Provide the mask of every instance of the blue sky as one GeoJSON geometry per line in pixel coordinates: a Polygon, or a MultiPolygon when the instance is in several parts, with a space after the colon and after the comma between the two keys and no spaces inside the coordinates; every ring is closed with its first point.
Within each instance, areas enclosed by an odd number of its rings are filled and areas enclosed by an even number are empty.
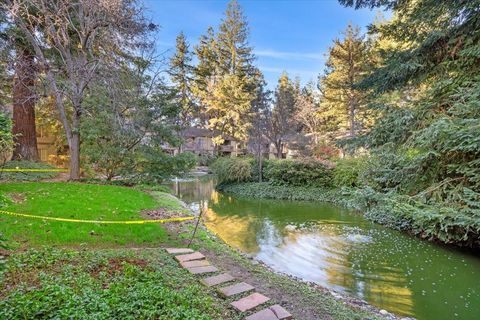
{"type": "MultiPolygon", "coordinates": [[[[250,28],[250,43],[254,48],[257,59],[256,64],[264,74],[270,88],[274,88],[281,73],[285,70],[292,77],[300,77],[303,84],[310,80],[316,80],[319,74],[324,71],[325,54],[328,48],[341,31],[345,29],[349,22],[359,26],[364,30],[367,25],[372,22],[377,12],[365,9],[359,10],[343,7],[335,0],[243,0],[239,0],[247,17],[250,28]]],[[[158,40],[158,49],[168,55],[174,51],[175,39],[180,31],[184,32],[192,48],[200,36],[206,32],[208,26],[217,27],[220,23],[228,1],[220,0],[144,0],[148,16],[161,27],[158,40]]]]}

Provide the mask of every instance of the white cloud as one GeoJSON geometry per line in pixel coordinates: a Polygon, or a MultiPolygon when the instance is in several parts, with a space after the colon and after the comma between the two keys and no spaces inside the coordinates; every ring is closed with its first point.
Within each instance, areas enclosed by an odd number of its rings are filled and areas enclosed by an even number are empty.
{"type": "Polygon", "coordinates": [[[314,60],[323,61],[326,59],[322,53],[308,53],[294,52],[290,52],[271,50],[254,50],[254,54],[261,57],[266,57],[285,60],[314,60]]]}

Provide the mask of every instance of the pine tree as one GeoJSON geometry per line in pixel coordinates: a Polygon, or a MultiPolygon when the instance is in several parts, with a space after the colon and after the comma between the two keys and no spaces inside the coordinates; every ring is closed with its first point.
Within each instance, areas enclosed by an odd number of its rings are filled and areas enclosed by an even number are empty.
{"type": "Polygon", "coordinates": [[[359,131],[365,127],[368,116],[368,110],[366,106],[366,95],[364,91],[358,90],[355,86],[365,75],[368,69],[367,58],[368,60],[368,49],[363,37],[360,34],[360,28],[349,25],[343,33],[344,38],[335,40],[333,45],[329,50],[326,73],[320,80],[320,86],[323,96],[322,107],[326,115],[332,122],[332,126],[341,131],[348,130],[350,137],[355,137],[359,131]]]}
{"type": "Polygon", "coordinates": [[[247,20],[240,6],[236,0],[232,0],[228,5],[217,35],[218,51],[218,59],[222,74],[236,75],[242,78],[245,77],[250,78],[254,77],[255,69],[253,66],[254,57],[252,53],[253,49],[248,42],[249,33],[247,20]]]}
{"type": "Polygon", "coordinates": [[[191,64],[192,58],[192,54],[189,50],[189,45],[186,40],[185,36],[182,31],[176,38],[176,51],[170,61],[170,67],[169,74],[177,92],[177,101],[180,106],[180,125],[183,127],[187,126],[192,123],[194,116],[194,104],[192,100],[192,88],[193,74],[192,76],[193,67],[191,64]]]}
{"type": "Polygon", "coordinates": [[[251,103],[254,97],[246,88],[246,84],[243,79],[236,75],[226,75],[217,82],[212,84],[209,88],[209,94],[205,100],[207,107],[206,112],[209,118],[208,128],[213,129],[219,132],[218,136],[214,137],[214,142],[217,146],[224,142],[223,135],[229,135],[241,141],[246,141],[251,122],[251,103]]]}
{"type": "Polygon", "coordinates": [[[251,103],[255,97],[259,79],[258,74],[259,70],[252,65],[254,58],[251,48],[248,43],[248,24],[242,10],[237,1],[233,0],[228,5],[217,35],[212,28],[208,29],[207,35],[200,38],[200,42],[195,51],[199,62],[195,70],[195,80],[194,93],[201,106],[202,122],[206,123],[208,128],[217,130],[219,134],[214,140],[217,144],[223,141],[222,135],[227,134],[241,140],[245,140],[250,126],[251,103]]]}
{"type": "Polygon", "coordinates": [[[205,114],[206,106],[205,102],[209,94],[208,88],[211,88],[214,83],[219,73],[218,70],[217,47],[214,29],[209,27],[206,35],[202,35],[200,38],[199,43],[194,49],[195,55],[198,61],[197,65],[194,67],[193,72],[194,77],[192,90],[197,108],[197,117],[201,125],[205,125],[208,121],[207,115],[205,114]]]}

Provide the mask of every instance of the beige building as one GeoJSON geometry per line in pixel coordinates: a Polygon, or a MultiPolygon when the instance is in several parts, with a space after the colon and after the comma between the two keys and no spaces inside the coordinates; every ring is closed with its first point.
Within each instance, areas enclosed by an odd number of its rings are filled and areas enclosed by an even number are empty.
{"type": "Polygon", "coordinates": [[[181,152],[191,152],[197,155],[214,155],[217,151],[219,155],[229,156],[236,156],[245,154],[245,150],[240,142],[231,136],[226,135],[222,135],[224,140],[223,144],[216,146],[213,142],[213,137],[219,136],[219,132],[207,129],[190,127],[180,132],[180,134],[184,141],[180,147],[172,147],[168,145],[164,146],[164,149],[171,154],[177,154],[181,152]]]}

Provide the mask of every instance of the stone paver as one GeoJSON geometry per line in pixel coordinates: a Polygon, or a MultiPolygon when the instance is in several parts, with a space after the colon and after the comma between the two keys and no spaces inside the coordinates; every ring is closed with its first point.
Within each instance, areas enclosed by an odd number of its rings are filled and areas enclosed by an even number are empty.
{"type": "Polygon", "coordinates": [[[246,311],[254,308],[270,300],[270,298],[258,293],[254,293],[250,295],[239,300],[232,302],[231,305],[241,312],[245,312],[246,311]]]}
{"type": "Polygon", "coordinates": [[[216,267],[212,266],[203,266],[205,267],[201,267],[187,268],[188,271],[193,274],[198,274],[209,273],[218,271],[218,269],[216,267]]]}
{"type": "Polygon", "coordinates": [[[243,282],[236,284],[225,287],[219,288],[218,290],[221,295],[225,297],[228,297],[255,289],[253,286],[247,283],[243,282]]]}
{"type": "Polygon", "coordinates": [[[175,259],[180,262],[184,262],[193,260],[197,260],[204,259],[205,257],[202,253],[198,252],[193,252],[195,253],[181,255],[175,256],[175,259]]]}
{"type": "Polygon", "coordinates": [[[166,251],[170,254],[183,254],[195,252],[191,249],[187,248],[166,248],[166,251]]]}
{"type": "Polygon", "coordinates": [[[198,267],[209,266],[210,264],[210,262],[206,260],[194,260],[190,261],[180,262],[180,265],[184,268],[189,268],[198,267]]]}
{"type": "Polygon", "coordinates": [[[245,318],[245,320],[278,320],[277,316],[275,314],[272,310],[268,309],[264,309],[251,315],[245,318]]]}
{"type": "Polygon", "coordinates": [[[235,279],[234,277],[227,273],[224,273],[222,274],[205,278],[201,280],[201,283],[209,287],[217,285],[231,281],[235,279]]]}
{"type": "Polygon", "coordinates": [[[270,308],[279,320],[290,320],[293,318],[291,314],[285,309],[281,306],[277,304],[270,307],[270,308]]]}

